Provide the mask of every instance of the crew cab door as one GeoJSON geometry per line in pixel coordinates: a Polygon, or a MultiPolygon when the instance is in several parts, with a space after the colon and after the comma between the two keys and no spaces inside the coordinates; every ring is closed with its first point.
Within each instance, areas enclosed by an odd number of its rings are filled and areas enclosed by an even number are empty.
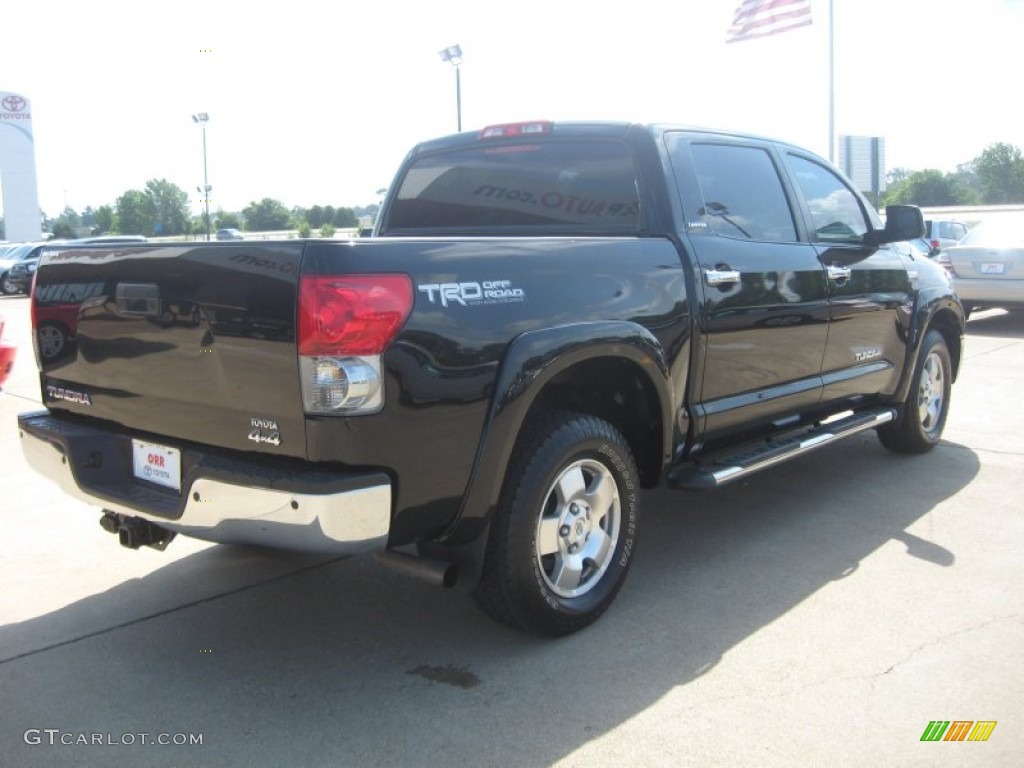
{"type": "Polygon", "coordinates": [[[870,230],[882,228],[877,215],[837,173],[815,158],[795,151],[787,151],[785,161],[802,196],[802,208],[818,258],[826,273],[831,311],[828,337],[822,369],[824,402],[830,402],[891,393],[895,390],[907,352],[906,339],[913,298],[908,265],[896,244],[867,246],[865,236],[870,230]]]}
{"type": "Polygon", "coordinates": [[[827,338],[829,310],[825,271],[816,249],[805,238],[801,216],[795,212],[795,195],[779,165],[779,157],[769,143],[714,135],[669,131],[664,136],[682,207],[681,229],[686,232],[696,262],[701,326],[699,359],[695,360],[694,415],[702,418],[705,440],[773,422],[781,423],[820,401],[822,360],[827,338]]]}

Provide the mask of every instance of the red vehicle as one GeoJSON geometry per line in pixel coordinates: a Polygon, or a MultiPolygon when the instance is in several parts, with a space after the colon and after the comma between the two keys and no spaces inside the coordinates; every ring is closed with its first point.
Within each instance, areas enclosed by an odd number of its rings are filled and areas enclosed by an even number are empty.
{"type": "Polygon", "coordinates": [[[2,317],[0,317],[0,387],[5,382],[11,372],[16,354],[16,346],[2,341],[4,322],[2,317]]]}

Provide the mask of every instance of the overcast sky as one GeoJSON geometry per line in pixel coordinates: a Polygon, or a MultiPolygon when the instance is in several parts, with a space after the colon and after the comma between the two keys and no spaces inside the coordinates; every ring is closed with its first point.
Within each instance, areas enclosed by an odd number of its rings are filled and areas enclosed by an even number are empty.
{"type": "MultiPolygon", "coordinates": [[[[31,99],[40,203],[46,214],[113,203],[119,194],[163,177],[193,194],[196,213],[203,176],[201,132],[190,115],[205,110],[212,209],[239,210],[253,200],[273,196],[288,205],[364,205],[377,201],[376,190],[387,185],[404,154],[416,141],[455,131],[455,74],[437,52],[457,42],[465,53],[461,70],[464,129],[522,119],[606,119],[666,122],[742,130],[783,138],[828,156],[828,0],[812,0],[813,25],[774,36],[726,45],[725,35],[739,0],[628,0],[599,3],[570,0],[379,0],[358,4],[292,0],[288,3],[178,0],[158,4],[112,0],[37,2],[9,0],[0,11],[0,88],[31,99]]],[[[835,0],[837,134],[884,136],[888,167],[950,171],[998,140],[1024,147],[1024,123],[1020,119],[1024,1],[1011,0],[835,0]]]]}

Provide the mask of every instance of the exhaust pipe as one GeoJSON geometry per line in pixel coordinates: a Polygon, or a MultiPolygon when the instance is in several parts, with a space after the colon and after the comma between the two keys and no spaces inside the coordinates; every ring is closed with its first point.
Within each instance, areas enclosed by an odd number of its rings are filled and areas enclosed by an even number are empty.
{"type": "Polygon", "coordinates": [[[113,512],[109,510],[105,510],[99,522],[104,531],[118,535],[120,544],[125,547],[138,550],[141,546],[149,546],[160,551],[164,550],[177,534],[140,517],[130,517],[113,512]]]}
{"type": "Polygon", "coordinates": [[[382,564],[402,574],[423,580],[434,585],[449,588],[455,585],[458,579],[458,568],[452,563],[417,557],[392,550],[385,550],[374,555],[375,559],[382,564]]]}

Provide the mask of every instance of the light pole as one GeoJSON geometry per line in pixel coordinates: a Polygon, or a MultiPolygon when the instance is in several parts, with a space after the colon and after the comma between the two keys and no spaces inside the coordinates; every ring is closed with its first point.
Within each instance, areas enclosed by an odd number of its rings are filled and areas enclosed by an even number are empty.
{"type": "Polygon", "coordinates": [[[210,230],[211,226],[209,211],[209,195],[212,188],[208,183],[207,164],[206,125],[209,121],[209,113],[201,112],[192,115],[192,120],[202,128],[203,153],[204,184],[202,189],[196,187],[203,195],[205,206],[205,218],[206,240],[210,241],[211,237],[210,230]]]}
{"type": "Polygon", "coordinates": [[[461,97],[460,66],[462,59],[462,52],[459,45],[455,44],[439,52],[439,55],[442,61],[450,62],[454,66],[456,78],[457,118],[457,124],[458,132],[462,131],[461,106],[461,97]]]}

